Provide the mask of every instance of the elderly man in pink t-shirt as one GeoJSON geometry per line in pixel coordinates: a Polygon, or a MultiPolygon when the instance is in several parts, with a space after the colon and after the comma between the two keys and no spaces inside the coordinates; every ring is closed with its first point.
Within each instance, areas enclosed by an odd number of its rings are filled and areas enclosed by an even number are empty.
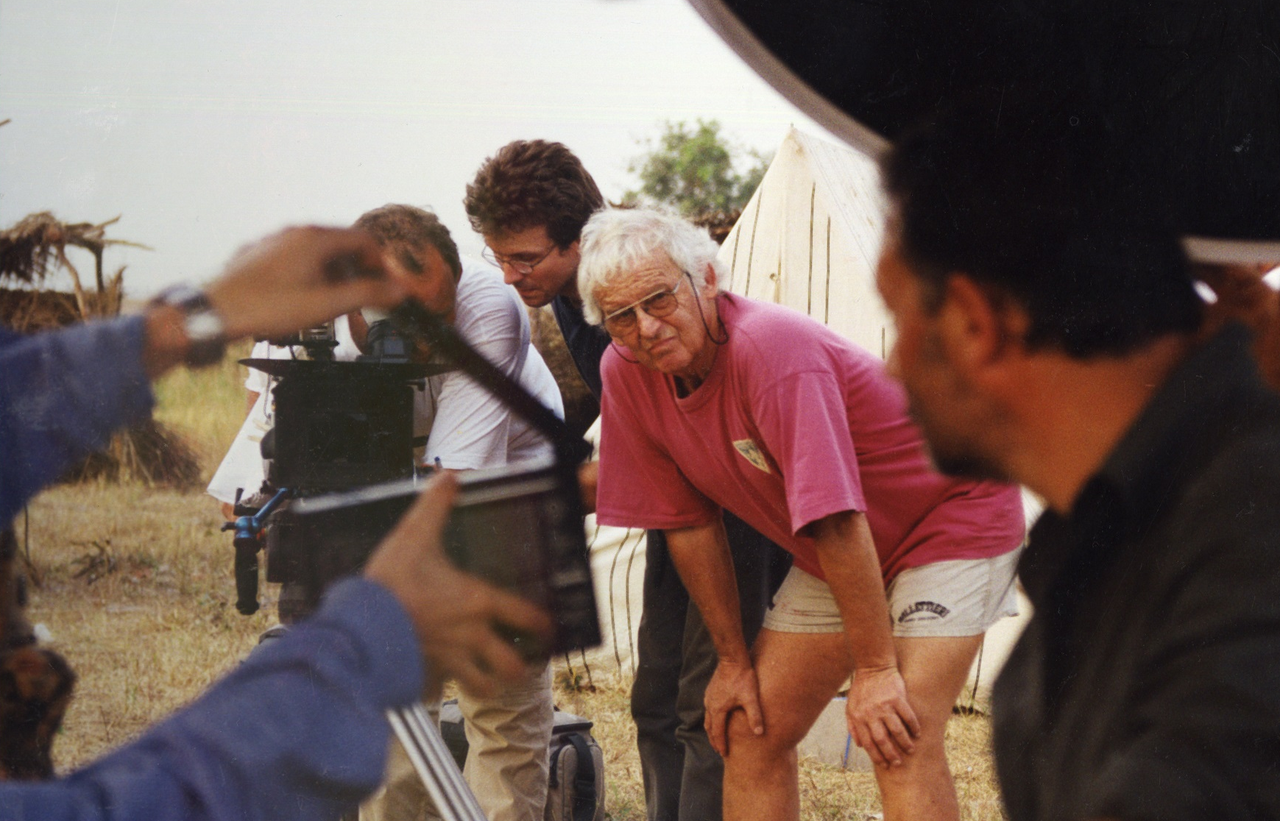
{"type": "Polygon", "coordinates": [[[797,819],[799,806],[795,747],[850,674],[849,730],[874,761],[887,819],[957,819],[958,809],[943,746],[943,730],[987,626],[1014,609],[1013,576],[1024,529],[1019,493],[1008,485],[947,479],[932,469],[919,432],[908,418],[905,396],[877,359],[808,317],[781,307],[717,291],[717,249],[705,232],[676,217],[645,210],[599,212],[584,229],[578,282],[587,320],[604,326],[615,343],[603,360],[602,438],[597,516],[603,523],[665,530],[672,557],[714,640],[720,662],[706,693],[706,722],[712,742],[725,758],[724,818],[797,819]],[[728,509],[795,555],[795,562],[752,648],[743,639],[732,567],[719,512],[728,509]]]}

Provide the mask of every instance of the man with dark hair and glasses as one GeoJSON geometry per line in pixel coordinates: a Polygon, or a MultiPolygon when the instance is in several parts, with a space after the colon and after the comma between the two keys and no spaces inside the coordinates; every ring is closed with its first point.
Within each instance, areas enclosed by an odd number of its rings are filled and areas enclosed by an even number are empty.
{"type": "MultiPolygon", "coordinates": [[[[580,375],[598,400],[601,396],[600,364],[610,338],[584,320],[577,282],[580,234],[589,217],[604,205],[604,198],[579,159],[561,143],[534,140],[511,142],[485,161],[468,187],[464,203],[473,228],[485,238],[488,259],[501,267],[507,280],[530,308],[550,304],[580,375]]],[[[703,693],[715,666],[714,645],[668,556],[661,530],[647,534],[643,616],[639,627],[638,664],[631,697],[646,797],[647,818],[651,821],[714,821],[720,817],[724,763],[709,742],[704,728],[703,693]]],[[[790,566],[789,555],[736,517],[726,516],[726,528],[735,559],[736,582],[741,601],[741,621],[748,640],[755,637],[771,597],[790,566]]],[[[585,496],[595,496],[595,463],[582,472],[585,496]]],[[[649,306],[662,311],[661,298],[649,306]]]]}
{"type": "Polygon", "coordinates": [[[559,143],[536,140],[511,142],[483,163],[472,182],[467,186],[464,204],[472,226],[486,240],[485,259],[502,269],[506,283],[514,287],[527,307],[540,307],[550,304],[576,363],[589,389],[598,397],[600,393],[599,360],[608,341],[583,321],[576,284],[580,231],[593,212],[604,206],[604,199],[590,174],[568,148],[559,143]]]}
{"type": "Polygon", "coordinates": [[[945,725],[988,625],[1016,609],[1012,582],[1024,526],[1019,492],[1011,485],[946,478],[932,468],[918,429],[908,420],[906,397],[875,357],[798,311],[717,291],[724,268],[707,233],[674,216],[639,210],[607,210],[596,214],[584,229],[578,285],[587,321],[603,325],[613,342],[602,363],[603,401],[598,519],[605,524],[663,530],[671,556],[713,639],[718,661],[705,695],[707,731],[725,761],[723,816],[728,819],[799,819],[797,744],[852,673],[847,713],[850,731],[875,763],[886,819],[958,819],[959,812],[942,742],[945,725]],[[732,511],[793,554],[794,562],[754,643],[744,635],[721,511],[732,511]]]}

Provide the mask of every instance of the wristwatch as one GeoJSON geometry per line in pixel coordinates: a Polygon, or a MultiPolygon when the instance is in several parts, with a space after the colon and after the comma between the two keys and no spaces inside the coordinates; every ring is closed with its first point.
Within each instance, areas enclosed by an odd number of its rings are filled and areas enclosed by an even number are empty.
{"type": "Polygon", "coordinates": [[[184,360],[189,367],[203,367],[220,361],[224,354],[226,346],[225,325],[222,319],[213,308],[204,292],[190,285],[180,284],[163,289],[152,301],[153,305],[176,307],[184,314],[183,329],[188,341],[188,347],[184,360]]]}

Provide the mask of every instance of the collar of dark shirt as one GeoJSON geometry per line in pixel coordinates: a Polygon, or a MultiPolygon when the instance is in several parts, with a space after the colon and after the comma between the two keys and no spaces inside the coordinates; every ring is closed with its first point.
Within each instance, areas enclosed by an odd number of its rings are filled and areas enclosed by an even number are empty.
{"type": "Polygon", "coordinates": [[[1117,545],[1144,532],[1174,497],[1175,491],[1197,475],[1202,465],[1237,424],[1246,419],[1261,397],[1272,397],[1264,387],[1249,349],[1252,337],[1243,326],[1230,325],[1191,353],[1169,376],[1100,469],[1084,486],[1071,513],[1065,517],[1048,509],[1031,531],[1018,574],[1032,602],[1040,607],[1066,567],[1091,567],[1095,572],[1113,556],[1117,545]]]}

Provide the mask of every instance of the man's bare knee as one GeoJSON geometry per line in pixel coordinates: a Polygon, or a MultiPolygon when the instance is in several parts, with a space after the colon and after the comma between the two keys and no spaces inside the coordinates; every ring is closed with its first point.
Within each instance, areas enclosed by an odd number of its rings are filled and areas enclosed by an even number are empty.
{"type": "Polygon", "coordinates": [[[882,789],[893,785],[906,786],[921,783],[921,779],[927,780],[937,778],[949,771],[945,748],[944,731],[945,724],[930,726],[922,721],[922,732],[914,741],[913,753],[903,756],[902,765],[888,768],[876,767],[875,772],[882,789]]]}
{"type": "Polygon", "coordinates": [[[779,753],[785,751],[786,745],[780,743],[782,739],[772,732],[772,725],[765,724],[764,735],[756,735],[755,730],[751,729],[751,722],[746,719],[746,713],[735,709],[728,720],[728,748],[731,754],[736,753],[747,754],[753,758],[764,757],[774,757],[779,753]]]}
{"type": "Polygon", "coordinates": [[[731,757],[735,752],[740,752],[745,756],[766,760],[781,760],[793,753],[800,739],[792,729],[789,722],[776,717],[771,721],[766,719],[765,726],[766,730],[763,735],[756,735],[744,711],[736,710],[730,715],[728,723],[728,743],[731,757]]]}

